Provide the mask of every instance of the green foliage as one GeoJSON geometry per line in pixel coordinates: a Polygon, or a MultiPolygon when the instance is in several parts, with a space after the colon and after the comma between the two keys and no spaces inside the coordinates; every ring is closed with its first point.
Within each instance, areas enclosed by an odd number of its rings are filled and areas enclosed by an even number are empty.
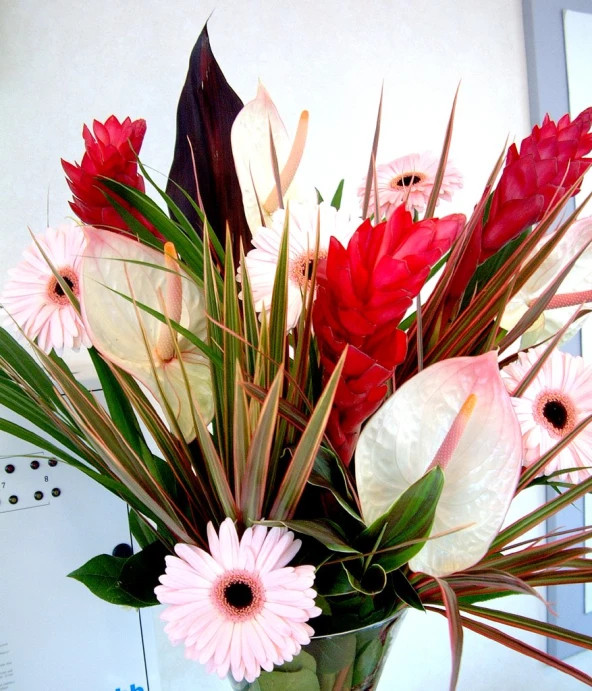
{"type": "Polygon", "coordinates": [[[127,558],[116,557],[105,554],[94,557],[82,566],[68,575],[85,585],[93,594],[106,601],[114,604],[140,608],[154,605],[158,602],[154,593],[154,588],[158,583],[158,578],[164,571],[164,557],[169,553],[160,542],[154,542],[135,554],[127,558]]]}

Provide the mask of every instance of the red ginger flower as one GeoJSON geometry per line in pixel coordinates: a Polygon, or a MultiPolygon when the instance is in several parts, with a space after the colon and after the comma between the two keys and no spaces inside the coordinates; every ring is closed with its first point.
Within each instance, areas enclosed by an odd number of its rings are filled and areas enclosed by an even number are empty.
{"type": "Polygon", "coordinates": [[[448,304],[444,319],[448,317],[457,301],[461,297],[477,267],[530,226],[539,222],[552,207],[560,201],[567,191],[592,164],[592,158],[584,158],[592,149],[592,136],[589,132],[592,122],[592,108],[587,108],[571,122],[570,117],[567,113],[556,124],[546,115],[541,126],[534,126],[532,133],[520,144],[520,152],[514,144],[509,148],[500,181],[493,194],[487,222],[477,224],[464,254],[457,267],[448,290],[448,304]]]}
{"type": "Polygon", "coordinates": [[[406,335],[397,326],[428,277],[430,268],[450,247],[464,225],[465,217],[459,214],[413,223],[410,213],[401,205],[387,221],[374,227],[368,219],[355,231],[346,250],[336,238],[332,238],[324,265],[319,266],[318,290],[313,310],[313,323],[318,342],[324,379],[328,379],[345,347],[349,346],[326,432],[336,451],[346,464],[351,460],[362,424],[381,404],[387,392],[387,382],[406,354],[406,335]]]}
{"type": "Polygon", "coordinates": [[[62,165],[67,177],[68,184],[74,196],[74,200],[69,205],[84,224],[129,233],[129,227],[109,202],[104,192],[113,197],[147,228],[151,232],[158,237],[163,238],[160,234],[143,216],[112,192],[100,181],[99,176],[112,179],[144,192],[145,188],[143,177],[138,174],[137,158],[146,130],[146,122],[142,119],[133,121],[128,117],[121,123],[113,114],[103,124],[95,120],[93,124],[94,136],[85,124],[83,131],[86,151],[80,164],[73,164],[62,160],[62,165]]]}
{"type": "Polygon", "coordinates": [[[592,158],[584,158],[592,149],[592,135],[589,131],[592,124],[592,108],[587,108],[571,122],[570,117],[567,113],[556,124],[546,115],[541,126],[535,126],[530,136],[522,141],[519,153],[515,144],[509,148],[504,169],[499,183],[494,193],[487,222],[483,228],[479,264],[491,256],[530,225],[539,222],[550,208],[559,201],[576,181],[592,165],[592,158]]]}

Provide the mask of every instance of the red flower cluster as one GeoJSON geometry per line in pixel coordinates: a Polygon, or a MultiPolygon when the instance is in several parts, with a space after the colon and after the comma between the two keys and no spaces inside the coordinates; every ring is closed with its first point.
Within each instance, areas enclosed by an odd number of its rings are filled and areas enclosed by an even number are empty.
{"type": "Polygon", "coordinates": [[[387,221],[374,227],[368,219],[356,230],[346,249],[333,237],[323,266],[319,265],[317,294],[313,310],[313,323],[319,347],[324,380],[328,379],[345,347],[349,347],[327,429],[329,439],[344,462],[349,464],[363,422],[380,406],[387,392],[387,382],[406,354],[406,335],[397,326],[428,277],[430,268],[449,248],[464,226],[465,217],[459,214],[413,223],[410,213],[401,205],[387,221]]]}
{"type": "Polygon", "coordinates": [[[571,122],[568,114],[564,115],[556,124],[546,115],[541,126],[535,126],[530,136],[522,141],[519,153],[515,144],[509,148],[504,169],[499,183],[493,195],[487,223],[483,229],[479,263],[484,261],[529,226],[540,221],[548,210],[563,197],[566,192],[592,164],[592,158],[584,158],[592,149],[592,136],[589,132],[592,122],[592,108],[587,108],[571,122]]]}
{"type": "Polygon", "coordinates": [[[592,149],[592,136],[589,132],[592,122],[592,108],[588,108],[571,122],[569,115],[564,115],[556,124],[546,115],[541,126],[535,126],[532,132],[520,145],[520,152],[514,144],[509,148],[500,180],[492,196],[487,222],[476,224],[468,245],[457,267],[448,288],[447,307],[443,316],[445,322],[465,290],[478,265],[484,262],[530,226],[540,221],[554,204],[558,203],[567,191],[592,164],[592,158],[584,158],[592,149]]]}
{"type": "Polygon", "coordinates": [[[69,203],[72,209],[84,224],[116,231],[129,232],[129,228],[104,195],[106,191],[113,197],[149,230],[158,237],[162,237],[145,218],[115,194],[104,186],[99,177],[112,179],[144,192],[145,188],[142,176],[138,174],[137,156],[140,150],[146,130],[146,122],[142,119],[133,121],[128,117],[122,123],[113,115],[103,124],[95,120],[93,124],[94,136],[85,124],[83,131],[86,151],[80,164],[72,164],[63,160],[62,165],[67,177],[69,186],[74,196],[74,201],[69,203]]]}

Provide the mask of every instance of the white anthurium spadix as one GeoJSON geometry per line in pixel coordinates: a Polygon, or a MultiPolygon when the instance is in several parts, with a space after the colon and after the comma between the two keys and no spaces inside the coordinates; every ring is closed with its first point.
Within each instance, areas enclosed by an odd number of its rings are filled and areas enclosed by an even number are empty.
{"type": "MultiPolygon", "coordinates": [[[[213,399],[209,361],[193,343],[139,306],[145,305],[179,324],[202,340],[206,340],[206,320],[203,292],[178,264],[172,243],[167,243],[163,253],[116,233],[86,227],[87,245],[81,268],[81,304],[83,320],[92,344],[104,357],[130,374],[146,387],[161,405],[167,417],[173,416],[184,438],[189,441],[195,437],[192,406],[196,406],[207,423],[213,416],[213,399]]],[[[174,431],[175,427],[169,418],[169,423],[174,431]]]]}
{"type": "Polygon", "coordinates": [[[294,139],[290,138],[279,114],[265,87],[260,82],[256,98],[246,104],[236,117],[231,130],[231,142],[236,171],[242,193],[245,215],[252,234],[263,225],[267,225],[274,211],[281,207],[284,202],[291,199],[305,203],[312,203],[315,198],[313,187],[299,189],[294,179],[303,154],[308,128],[308,111],[302,111],[294,139]],[[278,198],[276,177],[274,170],[271,138],[272,138],[280,176],[282,200],[278,198]]]}
{"type": "Polygon", "coordinates": [[[499,373],[496,353],[489,352],[480,356],[447,359],[424,369],[395,392],[369,421],[360,435],[355,456],[356,477],[364,519],[368,525],[385,513],[404,491],[437,464],[444,472],[444,485],[430,535],[441,535],[428,541],[410,562],[411,569],[440,577],[471,567],[483,557],[499,530],[513,498],[522,463],[522,444],[519,424],[499,373]]]}

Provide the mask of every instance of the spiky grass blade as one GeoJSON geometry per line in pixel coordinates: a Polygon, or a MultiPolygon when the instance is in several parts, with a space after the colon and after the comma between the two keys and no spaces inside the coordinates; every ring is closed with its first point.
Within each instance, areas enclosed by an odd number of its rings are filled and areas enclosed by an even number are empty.
{"type": "Polygon", "coordinates": [[[434,180],[434,184],[426,208],[424,219],[432,218],[435,210],[444,176],[446,166],[448,159],[452,137],[453,128],[456,106],[460,85],[460,83],[456,90],[446,131],[444,142],[437,170],[434,180]]]}
{"type": "MultiPolygon", "coordinates": [[[[374,168],[373,161],[376,161],[380,131],[383,99],[383,93],[384,87],[382,87],[380,97],[376,123],[368,170],[365,190],[362,207],[362,219],[367,217],[371,193],[374,168]]],[[[375,219],[377,223],[380,219],[375,219]]]]}
{"type": "Polygon", "coordinates": [[[261,519],[265,498],[267,494],[267,483],[273,439],[278,421],[278,405],[284,377],[283,369],[280,368],[261,408],[258,423],[253,433],[248,453],[245,472],[241,489],[240,508],[244,520],[248,523],[261,519]]]}
{"type": "Polygon", "coordinates": [[[272,520],[287,520],[293,517],[296,508],[313,467],[316,455],[321,443],[347,352],[347,347],[343,353],[316,406],[304,431],[285,474],[277,496],[268,517],[272,520]]]}
{"type": "Polygon", "coordinates": [[[456,595],[454,591],[445,580],[436,579],[441,592],[448,622],[452,661],[452,667],[450,681],[450,691],[455,691],[458,681],[462,656],[463,644],[463,631],[460,613],[456,595]]]}

